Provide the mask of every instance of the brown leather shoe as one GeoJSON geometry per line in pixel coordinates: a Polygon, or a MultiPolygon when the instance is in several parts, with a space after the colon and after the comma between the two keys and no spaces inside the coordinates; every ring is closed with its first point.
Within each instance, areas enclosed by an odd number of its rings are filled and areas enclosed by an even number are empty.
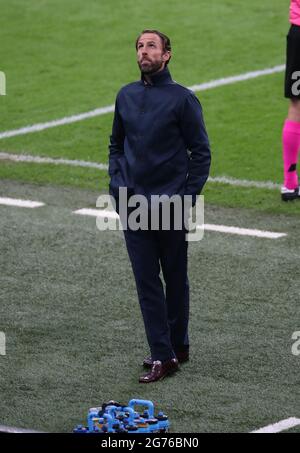
{"type": "MultiPolygon", "coordinates": [[[[176,353],[176,357],[177,357],[179,363],[183,363],[188,361],[189,359],[189,351],[187,350],[185,351],[180,351],[176,353]]],[[[146,368],[151,368],[153,363],[153,361],[151,357],[146,357],[143,362],[143,366],[146,368]]]]}
{"type": "Polygon", "coordinates": [[[152,366],[150,372],[140,377],[139,380],[140,383],[148,383],[158,381],[163,379],[167,376],[177,371],[178,369],[178,361],[175,357],[165,362],[157,361],[152,362],[152,366]]]}

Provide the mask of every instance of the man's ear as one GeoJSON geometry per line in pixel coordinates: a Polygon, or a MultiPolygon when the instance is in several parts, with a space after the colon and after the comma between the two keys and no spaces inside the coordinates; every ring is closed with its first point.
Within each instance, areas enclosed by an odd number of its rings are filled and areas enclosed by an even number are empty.
{"type": "Polygon", "coordinates": [[[169,60],[171,56],[171,52],[170,51],[166,51],[163,55],[163,59],[164,61],[168,61],[169,60]]]}

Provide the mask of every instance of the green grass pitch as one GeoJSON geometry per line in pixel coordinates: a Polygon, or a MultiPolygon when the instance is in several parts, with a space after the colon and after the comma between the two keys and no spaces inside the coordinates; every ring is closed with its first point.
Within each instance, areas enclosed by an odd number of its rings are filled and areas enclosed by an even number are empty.
{"type": "MultiPolygon", "coordinates": [[[[203,240],[188,247],[191,290],[191,359],[174,377],[150,386],[138,385],[141,363],[147,349],[132,273],[121,232],[97,232],[94,219],[73,215],[72,210],[94,206],[97,195],[108,190],[107,172],[93,169],[45,164],[16,163],[0,160],[0,195],[44,201],[47,206],[31,210],[0,206],[0,330],[7,334],[7,355],[0,357],[0,424],[54,431],[70,432],[74,425],[84,421],[87,409],[111,398],[126,402],[133,397],[152,400],[170,416],[173,432],[247,432],[289,417],[299,417],[299,358],[291,354],[293,332],[299,330],[299,203],[281,204],[279,191],[208,183],[205,189],[205,222],[287,232],[287,237],[276,241],[210,233],[206,233],[203,240]]],[[[144,28],[159,28],[171,37],[173,53],[170,69],[173,79],[186,86],[283,64],[285,59],[285,39],[288,29],[288,0],[272,0],[244,2],[231,0],[146,1],[142,0],[72,0],[33,1],[0,1],[0,70],[6,74],[7,94],[0,97],[0,132],[62,118],[113,104],[120,86],[139,78],[134,46],[136,36],[144,28]]],[[[196,93],[202,104],[212,147],[213,162],[211,176],[282,183],[281,130],[287,111],[287,102],[283,97],[283,72],[196,93]]],[[[0,140],[0,152],[107,163],[109,138],[113,115],[111,113],[76,123],[0,140]]]]}

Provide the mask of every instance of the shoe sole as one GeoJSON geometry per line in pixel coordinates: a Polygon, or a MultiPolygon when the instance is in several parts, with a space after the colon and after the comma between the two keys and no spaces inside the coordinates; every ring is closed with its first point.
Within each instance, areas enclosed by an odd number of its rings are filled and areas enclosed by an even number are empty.
{"type": "Polygon", "coordinates": [[[293,191],[289,192],[285,192],[281,193],[281,197],[282,201],[286,202],[288,201],[292,201],[296,199],[300,199],[300,193],[299,188],[297,192],[293,191]]]}
{"type": "Polygon", "coordinates": [[[285,194],[281,196],[282,201],[286,202],[293,201],[300,198],[299,195],[291,195],[285,194]]]}
{"type": "Polygon", "coordinates": [[[139,381],[139,383],[145,384],[158,382],[161,381],[167,377],[168,377],[179,371],[179,366],[177,369],[171,370],[167,373],[158,379],[154,381],[139,381]]]}

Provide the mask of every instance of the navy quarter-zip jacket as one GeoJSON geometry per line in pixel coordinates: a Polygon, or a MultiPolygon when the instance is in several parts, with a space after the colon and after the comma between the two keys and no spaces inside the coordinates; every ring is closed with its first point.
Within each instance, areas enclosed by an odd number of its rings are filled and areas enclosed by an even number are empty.
{"type": "Polygon", "coordinates": [[[200,193],[208,177],[211,159],[209,142],[202,114],[202,109],[199,101],[193,92],[172,80],[167,67],[151,77],[151,83],[147,83],[142,74],[141,80],[124,86],[117,95],[113,125],[109,148],[109,156],[110,194],[117,198],[119,187],[127,187],[129,194],[141,194],[150,199],[151,195],[193,195],[196,199],[196,194],[200,193]]]}

